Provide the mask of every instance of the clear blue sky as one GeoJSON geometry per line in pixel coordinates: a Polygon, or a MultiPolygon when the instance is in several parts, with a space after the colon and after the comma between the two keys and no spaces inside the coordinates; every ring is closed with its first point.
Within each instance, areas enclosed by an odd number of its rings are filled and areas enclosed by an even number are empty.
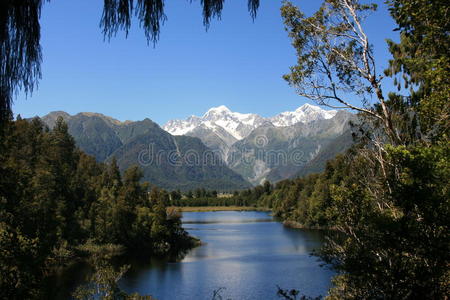
{"type": "MultiPolygon", "coordinates": [[[[85,111],[98,112],[123,120],[140,120],[147,117],[161,124],[171,119],[183,119],[192,114],[201,115],[210,107],[224,104],[234,111],[258,113],[263,116],[271,116],[286,110],[293,110],[308,101],[296,95],[281,77],[296,63],[295,52],[284,30],[279,9],[282,1],[274,0],[262,0],[257,19],[253,22],[247,11],[247,0],[229,0],[225,2],[221,21],[213,21],[207,33],[202,23],[200,1],[166,0],[166,13],[169,19],[162,28],[160,40],[155,47],[148,45],[141,29],[134,25],[127,39],[122,32],[108,43],[104,41],[99,24],[101,16],[103,0],[55,0],[44,4],[41,21],[43,54],[42,77],[37,90],[27,98],[22,93],[15,99],[14,112],[24,117],[41,116],[51,111],[62,110],[72,114],[85,111]]],[[[384,1],[377,1],[380,6],[379,11],[368,19],[366,30],[375,48],[380,70],[387,65],[388,54],[385,38],[397,39],[397,34],[391,30],[396,26],[389,16],[384,1]]],[[[312,13],[322,1],[296,0],[295,3],[308,13],[312,13]]]]}

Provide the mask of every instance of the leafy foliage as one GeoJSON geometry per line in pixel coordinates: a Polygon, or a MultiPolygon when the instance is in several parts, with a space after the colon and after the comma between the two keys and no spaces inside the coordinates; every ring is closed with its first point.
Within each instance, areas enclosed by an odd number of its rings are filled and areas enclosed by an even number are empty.
{"type": "Polygon", "coordinates": [[[131,266],[127,265],[123,266],[118,270],[115,270],[108,262],[107,260],[100,258],[96,260],[94,267],[95,271],[92,275],[89,283],[83,286],[77,288],[73,295],[75,299],[82,300],[92,300],[96,299],[109,300],[151,300],[156,299],[148,295],[144,296],[138,295],[137,293],[129,294],[120,289],[118,285],[118,282],[131,266]]]}
{"type": "MultiPolygon", "coordinates": [[[[167,18],[164,12],[165,0],[105,0],[104,8],[101,23],[105,36],[109,38],[116,34],[119,30],[123,30],[127,33],[131,26],[132,18],[136,17],[144,30],[146,38],[154,43],[158,40],[161,26],[167,18]]],[[[225,0],[201,0],[203,16],[203,22],[207,29],[212,18],[216,18],[220,19],[225,0]]],[[[252,17],[255,18],[257,10],[259,6],[259,0],[248,0],[248,8],[252,17]]]]}
{"type": "Polygon", "coordinates": [[[392,15],[398,24],[401,36],[400,44],[388,41],[393,56],[386,74],[395,77],[401,75],[406,88],[411,87],[408,95],[390,93],[386,100],[382,93],[378,74],[374,73],[372,50],[361,24],[366,10],[374,7],[357,1],[326,0],[318,12],[308,19],[293,4],[285,4],[282,13],[298,53],[299,63],[286,78],[300,89],[299,93],[327,104],[328,98],[351,108],[337,93],[341,87],[359,95],[375,92],[379,103],[358,109],[367,122],[361,128],[360,144],[346,154],[329,163],[324,173],[299,179],[296,184],[288,183],[284,193],[276,200],[276,188],[270,202],[281,217],[308,226],[319,224],[334,229],[319,256],[339,272],[334,279],[328,299],[445,299],[449,293],[448,289],[450,250],[448,218],[450,209],[449,181],[450,159],[448,136],[448,100],[449,96],[448,25],[448,3],[444,1],[410,1],[396,0],[388,1],[392,15]],[[369,86],[361,85],[364,80],[369,86]],[[326,81],[313,81],[318,78],[326,81]]]}
{"type": "Polygon", "coordinates": [[[40,65],[42,58],[40,42],[40,26],[39,19],[43,2],[42,0],[34,1],[7,0],[0,3],[0,124],[9,118],[12,110],[11,106],[14,93],[23,88],[26,93],[31,92],[41,75],[40,65]]]}
{"type": "Polygon", "coordinates": [[[377,4],[362,4],[358,1],[346,0],[325,0],[318,11],[310,17],[306,17],[296,6],[289,2],[285,2],[281,10],[282,16],[293,45],[297,52],[297,65],[291,67],[291,73],[284,76],[291,86],[295,87],[298,94],[313,100],[320,104],[335,108],[346,108],[354,110],[373,118],[383,126],[386,134],[394,144],[401,143],[398,133],[394,128],[392,112],[388,109],[381,85],[382,75],[377,73],[376,64],[373,52],[373,48],[363,27],[363,22],[369,13],[377,9],[377,4]],[[360,104],[354,104],[348,99],[351,95],[356,96],[360,104]],[[374,95],[377,101],[374,103],[370,101],[374,95]],[[379,106],[379,111],[375,108],[379,106]]]}
{"type": "Polygon", "coordinates": [[[277,285],[278,290],[277,294],[280,298],[288,300],[321,300],[322,298],[321,296],[315,297],[309,297],[304,295],[300,295],[300,291],[294,289],[290,290],[286,290],[281,288],[278,286],[277,285]]]}
{"type": "MultiPolygon", "coordinates": [[[[410,1],[398,0],[388,1],[391,14],[397,23],[401,32],[399,44],[389,39],[388,44],[393,57],[390,61],[390,68],[385,70],[385,74],[394,78],[400,91],[402,87],[409,90],[409,96],[401,97],[401,101],[411,107],[409,114],[415,116],[420,126],[420,139],[424,141],[448,138],[450,127],[448,120],[450,113],[450,105],[448,100],[450,96],[450,59],[448,53],[450,46],[450,4],[446,1],[435,0],[431,1],[417,0],[410,1]]],[[[390,98],[400,97],[394,93],[390,98]]]]}
{"type": "Polygon", "coordinates": [[[52,272],[53,267],[66,264],[78,256],[118,252],[123,248],[130,252],[162,254],[173,252],[190,247],[191,241],[187,234],[182,228],[178,215],[167,215],[166,210],[168,199],[163,193],[153,191],[149,194],[149,183],[141,183],[142,172],[137,167],[126,170],[122,176],[114,159],[109,165],[99,163],[76,148],[74,140],[69,134],[67,125],[59,118],[51,132],[39,119],[10,121],[1,129],[0,150],[0,266],[2,273],[0,280],[0,298],[10,297],[27,298],[43,297],[40,289],[42,279],[52,272]]]}

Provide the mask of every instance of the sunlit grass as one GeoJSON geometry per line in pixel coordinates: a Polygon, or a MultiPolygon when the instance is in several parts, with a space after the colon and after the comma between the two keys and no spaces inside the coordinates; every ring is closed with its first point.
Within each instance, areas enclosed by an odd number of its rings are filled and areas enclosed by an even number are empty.
{"type": "Polygon", "coordinates": [[[222,211],[270,211],[269,209],[260,207],[256,207],[230,206],[202,206],[198,207],[169,207],[178,209],[182,212],[203,212],[222,211]]]}

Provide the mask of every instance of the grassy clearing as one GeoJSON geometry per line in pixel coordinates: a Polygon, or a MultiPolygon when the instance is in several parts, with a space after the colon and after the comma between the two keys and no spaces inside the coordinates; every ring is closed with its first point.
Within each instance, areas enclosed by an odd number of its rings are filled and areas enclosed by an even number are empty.
{"type": "Polygon", "coordinates": [[[182,212],[203,212],[222,211],[270,211],[270,210],[266,208],[254,207],[231,206],[201,206],[197,207],[173,207],[177,209],[178,209],[182,212]]]}

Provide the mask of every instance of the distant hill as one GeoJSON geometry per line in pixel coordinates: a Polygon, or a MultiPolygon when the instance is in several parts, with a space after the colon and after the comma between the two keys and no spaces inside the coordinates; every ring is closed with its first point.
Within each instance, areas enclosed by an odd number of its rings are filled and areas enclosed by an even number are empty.
{"type": "Polygon", "coordinates": [[[217,150],[224,160],[228,160],[228,152],[235,143],[248,137],[253,131],[262,126],[269,125],[276,127],[285,127],[300,123],[307,123],[315,120],[330,119],[338,112],[334,110],[325,110],[317,106],[306,104],[291,112],[283,112],[270,118],[265,118],[253,113],[246,113],[232,112],[230,109],[223,105],[209,109],[202,117],[191,116],[185,120],[169,120],[162,128],[174,135],[185,135],[198,137],[209,147],[214,150],[217,150]]]}
{"type": "Polygon", "coordinates": [[[149,119],[135,122],[130,121],[122,122],[98,113],[80,113],[72,116],[64,112],[59,111],[50,113],[41,118],[49,127],[53,127],[57,118],[61,116],[68,124],[69,132],[74,138],[78,146],[87,153],[93,156],[99,161],[109,161],[115,156],[121,171],[133,165],[138,165],[143,171],[145,180],[162,188],[171,190],[176,189],[186,190],[201,187],[223,191],[228,191],[247,188],[251,186],[244,178],[227,167],[220,157],[204,145],[199,138],[183,136],[173,136],[159,127],[160,126],[149,119]]]}

